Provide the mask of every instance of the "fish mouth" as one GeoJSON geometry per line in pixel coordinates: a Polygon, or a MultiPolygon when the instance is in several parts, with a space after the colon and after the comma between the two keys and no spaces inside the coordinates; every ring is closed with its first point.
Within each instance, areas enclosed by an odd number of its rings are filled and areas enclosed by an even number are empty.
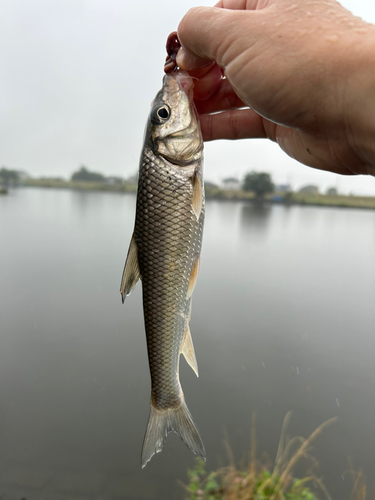
{"type": "Polygon", "coordinates": [[[194,83],[192,77],[186,72],[181,70],[176,74],[175,78],[180,90],[182,91],[188,96],[189,102],[192,102],[193,98],[193,93],[194,83]]]}
{"type": "Polygon", "coordinates": [[[163,83],[163,87],[169,87],[171,95],[176,94],[182,92],[187,95],[190,104],[193,100],[193,94],[194,82],[192,77],[185,71],[180,70],[175,73],[169,73],[164,76],[163,83]],[[170,89],[171,85],[175,88],[170,89]]]}

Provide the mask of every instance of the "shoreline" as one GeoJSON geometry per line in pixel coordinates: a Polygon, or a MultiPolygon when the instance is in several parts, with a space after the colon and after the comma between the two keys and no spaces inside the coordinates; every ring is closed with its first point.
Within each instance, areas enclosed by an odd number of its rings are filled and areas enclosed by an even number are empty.
{"type": "MultiPolygon", "coordinates": [[[[253,193],[240,190],[225,190],[218,188],[206,187],[206,200],[229,201],[248,201],[258,205],[269,204],[276,204],[288,206],[319,206],[339,208],[354,208],[375,210],[375,197],[334,195],[298,193],[274,193],[265,196],[263,201],[260,201],[255,198],[253,193]]],[[[57,179],[28,179],[22,183],[21,187],[35,187],[61,189],[67,189],[85,191],[95,191],[125,193],[137,193],[137,184],[108,184],[97,182],[68,181],[57,179]]]]}

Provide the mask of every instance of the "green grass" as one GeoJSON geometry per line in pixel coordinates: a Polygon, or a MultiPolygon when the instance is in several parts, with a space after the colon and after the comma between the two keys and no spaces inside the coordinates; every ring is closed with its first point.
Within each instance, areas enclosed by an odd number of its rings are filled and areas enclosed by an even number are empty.
{"type": "MultiPolygon", "coordinates": [[[[375,209],[375,197],[357,196],[350,196],[338,195],[334,196],[319,194],[291,193],[271,193],[273,194],[266,195],[264,201],[267,202],[272,202],[272,198],[276,196],[282,199],[277,203],[283,203],[289,205],[302,205],[325,206],[337,207],[358,208],[375,209]]],[[[245,201],[250,200],[254,200],[254,193],[240,190],[226,190],[210,187],[206,189],[206,197],[209,199],[226,200],[230,201],[241,200],[245,201]]]]}
{"type": "Polygon", "coordinates": [[[341,207],[362,208],[375,209],[375,197],[355,196],[345,196],[339,195],[333,196],[318,194],[317,195],[298,193],[292,193],[290,203],[313,205],[319,205],[341,207]]]}
{"type": "MultiPolygon", "coordinates": [[[[320,500],[324,499],[332,500],[332,498],[321,480],[314,471],[317,467],[317,461],[310,453],[313,442],[326,427],[334,422],[336,418],[328,420],[319,426],[307,439],[300,437],[289,438],[286,433],[291,414],[290,412],[285,416],[278,448],[274,463],[260,461],[256,456],[255,417],[253,421],[251,431],[251,448],[247,462],[241,467],[236,466],[230,447],[226,442],[229,465],[209,473],[206,472],[205,463],[202,459],[196,459],[196,463],[193,469],[188,470],[189,485],[184,485],[187,500],[320,500]],[[306,472],[298,476],[295,471],[298,464],[300,469],[306,472]],[[305,468],[301,469],[302,464],[305,468]],[[314,492],[312,488],[314,484],[314,492]]],[[[351,472],[354,485],[353,490],[348,500],[367,500],[365,479],[362,473],[354,473],[351,466],[351,472]]]]}

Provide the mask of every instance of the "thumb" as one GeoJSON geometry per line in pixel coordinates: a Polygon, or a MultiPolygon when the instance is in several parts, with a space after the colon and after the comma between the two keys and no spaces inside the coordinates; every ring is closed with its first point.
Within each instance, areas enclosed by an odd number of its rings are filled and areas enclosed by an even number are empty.
{"type": "MultiPolygon", "coordinates": [[[[215,7],[197,7],[189,10],[180,23],[178,29],[178,36],[182,46],[177,56],[177,64],[182,69],[188,71],[206,66],[210,64],[214,61],[222,68],[226,67],[236,55],[236,52],[241,50],[237,43],[238,39],[239,24],[242,24],[244,11],[223,9],[215,7]]],[[[247,16],[253,12],[246,11],[247,16]]]]}

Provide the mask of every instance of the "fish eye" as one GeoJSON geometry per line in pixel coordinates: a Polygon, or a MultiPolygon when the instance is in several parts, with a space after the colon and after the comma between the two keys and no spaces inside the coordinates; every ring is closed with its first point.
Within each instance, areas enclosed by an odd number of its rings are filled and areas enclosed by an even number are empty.
{"type": "Polygon", "coordinates": [[[170,108],[165,105],[153,111],[151,118],[153,123],[157,124],[161,124],[165,122],[169,119],[170,115],[170,108]]]}
{"type": "Polygon", "coordinates": [[[167,108],[163,107],[163,108],[158,109],[157,113],[160,118],[165,119],[169,117],[169,110],[168,112],[167,108]]]}

